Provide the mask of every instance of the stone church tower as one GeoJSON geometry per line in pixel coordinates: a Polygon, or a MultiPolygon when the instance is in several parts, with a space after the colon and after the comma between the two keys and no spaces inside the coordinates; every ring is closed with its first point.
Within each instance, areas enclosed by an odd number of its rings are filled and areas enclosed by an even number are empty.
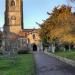
{"type": "Polygon", "coordinates": [[[6,4],[5,9],[6,7],[5,14],[5,21],[4,28],[4,32],[10,32],[18,34],[19,32],[23,30],[23,1],[21,0],[6,0],[6,4]]]}
{"type": "MultiPolygon", "coordinates": [[[[12,41],[11,38],[13,37],[13,39],[17,38],[15,36],[14,38],[12,33],[18,34],[20,36],[18,41],[16,42],[20,41],[20,43],[17,43],[21,45],[21,46],[26,45],[24,46],[29,45],[29,48],[32,50],[34,50],[36,46],[36,50],[41,50],[42,47],[41,46],[40,39],[38,31],[40,30],[36,29],[23,29],[23,0],[4,0],[6,1],[5,12],[5,19],[4,30],[3,28],[4,32],[4,37],[5,37],[3,41],[5,42],[5,46],[8,47],[10,46],[12,41]],[[23,42],[24,39],[24,44],[23,42]]],[[[16,46],[14,43],[15,43],[15,42],[12,44],[16,46]]]]}

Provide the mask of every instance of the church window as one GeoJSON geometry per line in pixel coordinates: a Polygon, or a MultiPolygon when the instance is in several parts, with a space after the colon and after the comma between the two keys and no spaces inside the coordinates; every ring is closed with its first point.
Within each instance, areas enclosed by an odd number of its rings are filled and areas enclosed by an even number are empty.
{"type": "Polygon", "coordinates": [[[33,35],[33,39],[35,39],[36,38],[34,33],[33,35]]]}
{"type": "Polygon", "coordinates": [[[30,43],[30,39],[28,37],[28,43],[30,43]]]}
{"type": "Polygon", "coordinates": [[[11,2],[11,6],[15,6],[15,1],[13,0],[11,2]]]}

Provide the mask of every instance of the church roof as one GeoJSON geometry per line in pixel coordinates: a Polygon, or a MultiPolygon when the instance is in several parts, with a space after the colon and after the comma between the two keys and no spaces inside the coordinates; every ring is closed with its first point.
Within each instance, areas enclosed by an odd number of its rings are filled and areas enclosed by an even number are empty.
{"type": "Polygon", "coordinates": [[[38,30],[39,29],[24,29],[25,32],[30,32],[38,30]]]}

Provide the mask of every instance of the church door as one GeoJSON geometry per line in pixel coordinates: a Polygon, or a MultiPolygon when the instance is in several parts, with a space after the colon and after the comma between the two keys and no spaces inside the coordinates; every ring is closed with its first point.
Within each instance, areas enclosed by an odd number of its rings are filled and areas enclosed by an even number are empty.
{"type": "Polygon", "coordinates": [[[33,51],[37,51],[37,45],[34,44],[33,47],[33,51]]]}

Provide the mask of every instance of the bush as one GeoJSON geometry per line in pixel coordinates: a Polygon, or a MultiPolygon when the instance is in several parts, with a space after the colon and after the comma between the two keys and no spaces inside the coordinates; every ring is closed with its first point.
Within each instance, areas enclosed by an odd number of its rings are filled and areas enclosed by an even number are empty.
{"type": "Polygon", "coordinates": [[[28,54],[29,52],[29,50],[20,50],[19,49],[18,54],[28,54]]]}
{"type": "Polygon", "coordinates": [[[20,49],[18,52],[18,54],[28,54],[30,52],[29,48],[23,48],[24,49],[20,49]]]}

